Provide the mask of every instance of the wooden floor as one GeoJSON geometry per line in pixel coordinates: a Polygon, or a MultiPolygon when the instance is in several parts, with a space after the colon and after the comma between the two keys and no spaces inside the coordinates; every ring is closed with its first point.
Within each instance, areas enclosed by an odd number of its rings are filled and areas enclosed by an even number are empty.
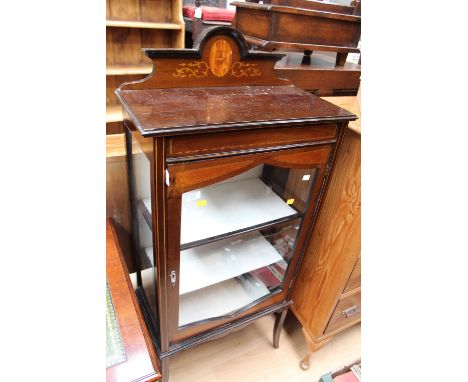
{"type": "Polygon", "coordinates": [[[360,358],[360,324],[334,337],[330,343],[314,354],[309,371],[302,371],[299,367],[299,362],[306,350],[306,345],[302,334],[300,324],[290,312],[287,318],[281,335],[280,348],[275,350],[272,346],[272,335],[274,320],[272,316],[262,318],[242,330],[222,338],[179,353],[170,359],[169,382],[257,382],[262,381],[267,382],[314,382],[319,380],[320,376],[330,371],[336,371],[360,358]]]}

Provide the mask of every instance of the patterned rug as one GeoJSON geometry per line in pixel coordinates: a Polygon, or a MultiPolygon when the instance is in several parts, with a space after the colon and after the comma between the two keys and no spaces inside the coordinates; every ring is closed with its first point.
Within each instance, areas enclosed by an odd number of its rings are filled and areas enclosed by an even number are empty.
{"type": "Polygon", "coordinates": [[[120,330],[115,312],[109,287],[106,281],[106,368],[125,361],[127,357],[125,351],[122,341],[120,330]]]}

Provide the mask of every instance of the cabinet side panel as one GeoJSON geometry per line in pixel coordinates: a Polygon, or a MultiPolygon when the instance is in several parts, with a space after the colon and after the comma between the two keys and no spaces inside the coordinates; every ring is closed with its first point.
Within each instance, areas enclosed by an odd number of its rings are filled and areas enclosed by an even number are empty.
{"type": "Polygon", "coordinates": [[[298,275],[293,291],[294,310],[301,322],[311,334],[317,337],[322,336],[329,319],[353,268],[360,251],[360,136],[347,131],[339,153],[333,177],[322,210],[298,275]]]}
{"type": "Polygon", "coordinates": [[[120,156],[110,157],[106,157],[106,216],[111,217],[123,227],[127,232],[131,232],[130,201],[128,191],[128,186],[127,165],[125,155],[120,156]]]}

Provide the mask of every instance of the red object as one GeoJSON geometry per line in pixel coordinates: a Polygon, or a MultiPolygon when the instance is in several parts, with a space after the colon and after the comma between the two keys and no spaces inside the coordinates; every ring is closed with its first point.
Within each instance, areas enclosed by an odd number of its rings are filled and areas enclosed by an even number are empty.
{"type": "Polygon", "coordinates": [[[271,288],[275,287],[279,285],[280,281],[271,271],[268,267],[264,267],[250,272],[250,274],[263,283],[267,288],[271,288]]]}
{"type": "MultiPolygon", "coordinates": [[[[215,7],[201,6],[202,12],[202,20],[209,21],[214,21],[231,22],[233,19],[235,14],[235,10],[220,8],[215,7]]],[[[192,19],[194,18],[195,6],[191,5],[187,5],[183,7],[183,16],[192,19]]]]}
{"type": "Polygon", "coordinates": [[[351,371],[344,374],[334,377],[333,380],[335,382],[358,382],[358,380],[352,371],[351,371]]]}

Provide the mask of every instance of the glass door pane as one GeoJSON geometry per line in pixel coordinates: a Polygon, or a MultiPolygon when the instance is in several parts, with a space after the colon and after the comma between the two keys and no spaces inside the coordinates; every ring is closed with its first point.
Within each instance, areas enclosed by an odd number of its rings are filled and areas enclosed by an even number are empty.
{"type": "Polygon", "coordinates": [[[179,305],[179,326],[183,326],[196,322],[231,315],[265,297],[280,290],[291,258],[294,252],[296,240],[315,180],[317,169],[290,169],[271,166],[264,164],[256,167],[239,175],[218,183],[182,194],[179,305]]]}
{"type": "Polygon", "coordinates": [[[153,261],[152,217],[151,214],[151,193],[150,162],[138,143],[128,134],[128,138],[131,143],[131,166],[133,199],[132,201],[134,212],[133,211],[134,248],[136,255],[136,259],[140,274],[141,280],[141,286],[143,286],[145,293],[153,313],[157,316],[156,284],[155,277],[156,267],[153,261]]]}

